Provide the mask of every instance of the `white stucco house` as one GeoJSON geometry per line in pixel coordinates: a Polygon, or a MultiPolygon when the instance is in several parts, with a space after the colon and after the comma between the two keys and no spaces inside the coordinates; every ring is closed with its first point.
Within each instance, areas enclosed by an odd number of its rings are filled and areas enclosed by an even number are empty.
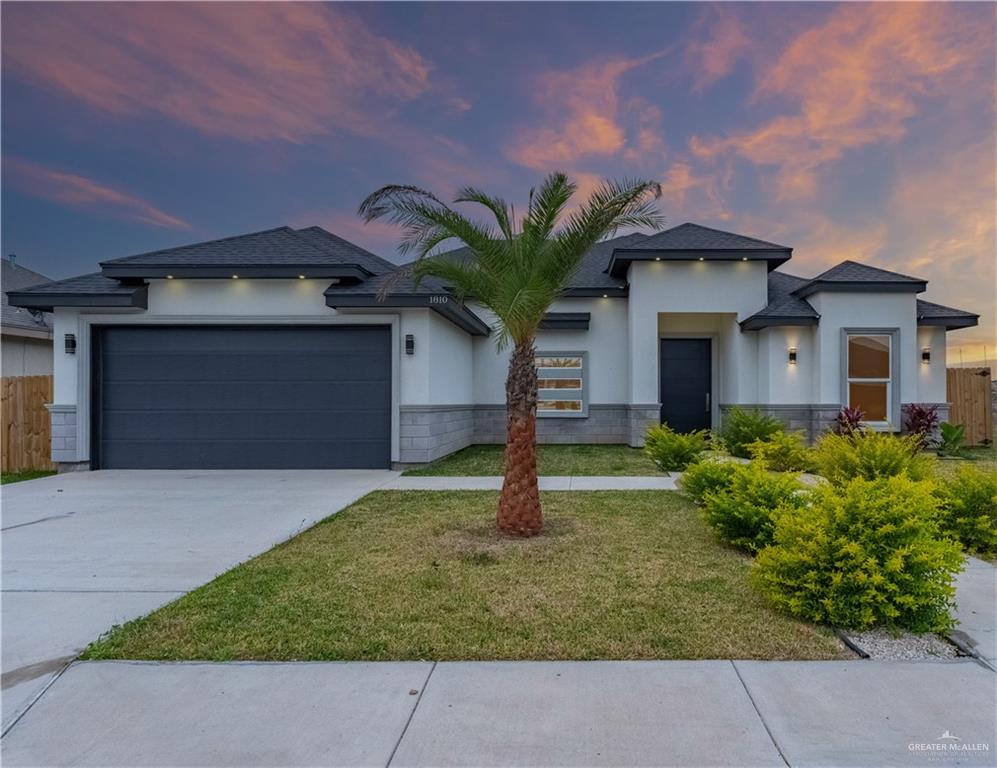
{"type": "MultiPolygon", "coordinates": [[[[4,377],[39,376],[53,374],[52,334],[51,317],[50,313],[10,305],[4,293],[0,307],[0,368],[4,377]]],[[[14,291],[51,282],[49,278],[17,264],[12,256],[0,262],[0,285],[3,291],[14,291]]]]}
{"type": "MultiPolygon", "coordinates": [[[[324,230],[282,228],[106,261],[99,272],[9,293],[12,306],[54,312],[55,401],[51,406],[54,460],[65,468],[191,468],[376,467],[429,461],[473,443],[503,442],[506,353],[496,352],[489,313],[474,304],[460,305],[444,284],[430,280],[415,288],[404,269],[324,230]]],[[[536,338],[540,392],[538,439],[543,442],[624,443],[639,447],[648,424],[666,421],[681,430],[717,425],[730,405],[761,408],[814,437],[846,404],[862,408],[874,426],[897,431],[904,403],[931,403],[946,411],[945,333],[977,324],[977,315],[921,300],[926,281],[848,261],[809,279],[782,271],[793,253],[789,247],[687,223],[658,233],[621,236],[592,248],[536,338]]]]}

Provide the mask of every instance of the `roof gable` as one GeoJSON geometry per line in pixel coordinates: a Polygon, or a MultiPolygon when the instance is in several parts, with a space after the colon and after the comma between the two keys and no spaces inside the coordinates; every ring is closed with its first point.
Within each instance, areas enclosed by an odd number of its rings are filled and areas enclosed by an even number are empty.
{"type": "Polygon", "coordinates": [[[768,302],[765,308],[740,323],[743,330],[758,330],[766,327],[792,325],[817,325],[820,316],[806,300],[794,295],[793,291],[808,282],[805,278],[775,271],[768,274],[768,302]]]}
{"type": "Polygon", "coordinates": [[[16,264],[4,258],[0,263],[0,283],[3,287],[2,306],[0,313],[0,322],[4,329],[15,328],[49,334],[51,330],[48,316],[38,311],[11,305],[8,299],[7,291],[20,291],[41,284],[50,282],[50,278],[16,264]]]}
{"type": "Polygon", "coordinates": [[[795,292],[797,296],[804,297],[820,292],[923,292],[928,285],[925,280],[867,265],[850,260],[845,260],[803,284],[795,292]]]}
{"type": "Polygon", "coordinates": [[[639,245],[640,249],[667,251],[702,250],[790,250],[787,246],[781,245],[751,237],[707,227],[689,221],[666,230],[645,237],[639,245]]]}
{"type": "Polygon", "coordinates": [[[140,254],[101,262],[104,276],[120,279],[139,279],[155,277],[227,277],[237,273],[240,277],[326,277],[353,280],[360,280],[384,270],[383,261],[368,252],[317,227],[300,231],[285,226],[272,229],[140,254]]]}
{"type": "Polygon", "coordinates": [[[687,222],[670,229],[647,236],[635,243],[617,247],[613,253],[606,271],[614,277],[625,278],[630,264],[635,261],[661,260],[670,261],[766,261],[770,271],[791,259],[792,251],[789,247],[750,237],[687,222]]]}

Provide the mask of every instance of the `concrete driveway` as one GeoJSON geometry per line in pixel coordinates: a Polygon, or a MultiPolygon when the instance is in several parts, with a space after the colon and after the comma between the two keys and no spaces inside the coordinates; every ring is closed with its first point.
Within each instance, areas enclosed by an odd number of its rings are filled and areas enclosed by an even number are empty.
{"type": "Polygon", "coordinates": [[[397,477],[397,473],[377,470],[336,471],[110,471],[71,473],[2,487],[2,709],[4,731],[85,646],[110,627],[145,614],[309,526],[397,477]]]}

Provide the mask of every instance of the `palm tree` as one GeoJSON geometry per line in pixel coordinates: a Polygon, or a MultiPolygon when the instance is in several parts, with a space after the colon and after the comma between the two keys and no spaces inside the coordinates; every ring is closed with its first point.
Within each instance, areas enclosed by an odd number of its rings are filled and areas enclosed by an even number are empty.
{"type": "Polygon", "coordinates": [[[470,299],[488,308],[498,319],[497,343],[500,349],[512,344],[506,387],[507,432],[504,480],[497,513],[497,528],[504,534],[526,537],[538,534],[543,526],[536,467],[536,425],[537,381],[534,344],[537,329],[553,301],[560,295],[585,254],[597,242],[616,233],[622,227],[659,228],[663,220],[654,203],[661,193],[659,184],[641,180],[603,183],[576,209],[565,215],[565,209],[576,188],[562,172],[551,173],[537,190],[530,190],[526,215],[517,223],[514,210],[503,200],[471,187],[460,190],[453,203],[474,203],[486,208],[495,224],[473,221],[422,188],[392,184],[375,191],[361,205],[358,212],[368,222],[381,217],[404,227],[400,251],[417,255],[410,272],[416,284],[428,275],[442,280],[460,302],[470,299]],[[471,255],[460,260],[437,254],[438,245],[452,241],[465,244],[471,255]]]}

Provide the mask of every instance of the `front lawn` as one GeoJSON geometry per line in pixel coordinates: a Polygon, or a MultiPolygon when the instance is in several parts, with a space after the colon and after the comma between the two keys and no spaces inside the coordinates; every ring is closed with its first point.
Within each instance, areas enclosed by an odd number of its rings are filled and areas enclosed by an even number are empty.
{"type": "MultiPolygon", "coordinates": [[[[649,476],[661,474],[642,450],[624,445],[573,445],[538,445],[538,471],[540,475],[553,476],[581,475],[586,476],[649,476]]],[[[504,474],[504,445],[473,445],[423,467],[408,470],[403,474],[413,476],[498,476],[504,474]]]]}
{"type": "Polygon", "coordinates": [[[25,481],[53,475],[57,473],[53,470],[27,470],[19,472],[7,472],[0,474],[0,484],[7,484],[25,481]]]}
{"type": "Polygon", "coordinates": [[[830,633],[776,613],[746,581],[750,559],[719,543],[683,495],[657,491],[545,493],[546,533],[529,541],[498,538],[492,522],[498,495],[493,492],[393,492],[374,493],[288,542],[232,570],[150,616],[125,625],[90,647],[84,658],[317,660],[460,659],[656,659],[689,658],[824,659],[845,657],[841,646],[830,633]]]}
{"type": "Polygon", "coordinates": [[[991,472],[997,470],[997,447],[993,443],[988,446],[972,447],[967,449],[967,458],[963,459],[945,458],[940,458],[937,463],[937,475],[943,479],[949,479],[953,477],[960,466],[968,463],[983,471],[991,472]]]}

